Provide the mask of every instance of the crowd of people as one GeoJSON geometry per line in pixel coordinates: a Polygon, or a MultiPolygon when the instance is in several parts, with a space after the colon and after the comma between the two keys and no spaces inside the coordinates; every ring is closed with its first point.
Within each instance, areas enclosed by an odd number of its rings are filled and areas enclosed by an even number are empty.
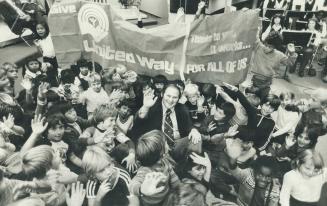
{"type": "MultiPolygon", "coordinates": [[[[301,76],[311,57],[313,49],[319,49],[326,34],[326,21],[315,16],[308,19],[308,30],[314,30],[316,37],[308,47],[298,51],[293,44],[284,45],[280,32],[284,28],[282,15],[274,15],[267,30],[258,33],[251,68],[252,77],[239,85],[201,83],[188,80],[168,80],[164,75],[150,76],[140,75],[120,64],[106,68],[95,62],[82,57],[76,62],[72,62],[70,68],[59,68],[44,11],[40,18],[33,18],[33,14],[41,14],[34,11],[25,14],[20,23],[27,21],[35,36],[35,44],[44,58],[27,58],[22,69],[22,77],[18,78],[18,68],[14,63],[6,62],[1,64],[0,73],[0,206],[57,206],[61,205],[74,206],[162,206],[203,206],[207,205],[272,206],[327,206],[327,171],[322,157],[316,149],[318,138],[327,134],[327,89],[321,88],[310,91],[310,97],[304,99],[287,90],[271,92],[270,87],[282,63],[293,71],[300,62],[299,76],[301,76]],[[15,84],[20,84],[23,89],[18,92],[14,89],[15,84]]],[[[288,9],[291,1],[271,0],[264,2],[264,8],[288,9]]],[[[34,9],[42,11],[36,1],[20,2],[34,5],[34,9]]],[[[315,0],[304,0],[304,11],[315,0]]],[[[199,16],[205,4],[201,2],[199,6],[199,16]]],[[[316,8],[326,8],[326,2],[316,8]]]]}

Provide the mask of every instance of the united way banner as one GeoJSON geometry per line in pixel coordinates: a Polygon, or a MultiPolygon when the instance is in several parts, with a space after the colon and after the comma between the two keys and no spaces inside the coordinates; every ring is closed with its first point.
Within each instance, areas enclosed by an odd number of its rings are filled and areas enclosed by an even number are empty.
{"type": "Polygon", "coordinates": [[[192,23],[187,43],[186,56],[186,64],[183,73],[188,77],[195,81],[204,81],[214,83],[218,80],[233,84],[237,84],[243,81],[246,77],[251,60],[252,53],[257,34],[259,22],[257,11],[240,11],[209,17],[202,21],[196,21],[192,23]]]}
{"type": "Polygon", "coordinates": [[[110,6],[80,1],[74,1],[55,5],[51,9],[49,17],[49,25],[58,62],[63,69],[67,68],[82,56],[98,63],[105,67],[110,67],[119,64],[124,64],[127,68],[135,71],[139,74],[154,75],[163,74],[169,79],[175,79],[189,77],[194,81],[216,83],[222,80],[231,83],[239,83],[243,80],[248,68],[258,25],[258,14],[252,11],[214,16],[194,22],[190,25],[182,23],[168,24],[149,29],[140,29],[135,25],[120,18],[110,6]]]}

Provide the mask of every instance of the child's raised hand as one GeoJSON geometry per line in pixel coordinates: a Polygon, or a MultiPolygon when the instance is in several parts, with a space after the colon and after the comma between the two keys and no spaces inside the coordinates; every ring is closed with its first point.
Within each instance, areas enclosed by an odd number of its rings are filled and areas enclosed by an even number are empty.
{"type": "Polygon", "coordinates": [[[163,173],[159,172],[151,172],[147,174],[146,174],[145,178],[142,184],[140,190],[143,195],[150,196],[157,194],[163,191],[165,187],[165,186],[157,186],[161,183],[163,183],[167,182],[167,178],[163,173]]]}
{"type": "Polygon", "coordinates": [[[32,88],[32,83],[30,79],[26,78],[24,78],[21,83],[21,85],[25,90],[30,91],[32,88]]]}
{"type": "Polygon", "coordinates": [[[130,173],[134,172],[137,168],[136,160],[135,155],[135,153],[129,153],[129,155],[124,158],[121,163],[124,164],[122,163],[126,163],[126,166],[128,170],[130,173]]]}
{"type": "Polygon", "coordinates": [[[38,90],[38,96],[42,98],[46,98],[46,94],[48,91],[50,86],[49,83],[43,82],[42,82],[39,87],[38,90]]]}
{"type": "Polygon", "coordinates": [[[83,184],[82,184],[79,182],[75,183],[72,183],[71,190],[71,196],[67,191],[66,194],[66,202],[68,206],[82,206],[86,193],[84,189],[83,188],[83,184]]]}
{"type": "Polygon", "coordinates": [[[238,90],[238,88],[236,86],[229,84],[225,82],[223,82],[224,86],[225,86],[229,89],[235,92],[239,91],[238,90]]]}
{"type": "Polygon", "coordinates": [[[224,134],[224,137],[232,137],[239,133],[240,132],[236,129],[238,129],[238,125],[233,125],[235,126],[230,127],[228,131],[226,131],[228,132],[224,134]]]}
{"type": "Polygon", "coordinates": [[[216,89],[216,94],[219,94],[224,93],[224,92],[223,88],[219,85],[215,85],[216,89]]]}
{"type": "Polygon", "coordinates": [[[5,115],[3,118],[3,122],[5,126],[9,129],[12,129],[14,126],[15,125],[14,120],[14,116],[11,114],[10,113],[6,119],[5,115]]]}
{"type": "Polygon", "coordinates": [[[46,129],[48,125],[47,121],[46,123],[45,121],[45,117],[42,117],[41,115],[37,115],[33,118],[35,119],[32,119],[31,123],[31,127],[34,134],[39,135],[43,133],[46,129]]]}
{"type": "Polygon", "coordinates": [[[200,11],[204,8],[206,4],[205,1],[200,1],[198,5],[198,10],[200,10],[200,11]]]}
{"type": "Polygon", "coordinates": [[[204,157],[201,156],[193,152],[192,153],[190,156],[190,157],[193,161],[194,163],[205,166],[206,167],[211,166],[211,162],[207,153],[205,151],[204,156],[204,157]]]}
{"type": "Polygon", "coordinates": [[[209,123],[207,130],[207,132],[210,132],[216,129],[218,127],[216,125],[213,121],[209,123]]]}

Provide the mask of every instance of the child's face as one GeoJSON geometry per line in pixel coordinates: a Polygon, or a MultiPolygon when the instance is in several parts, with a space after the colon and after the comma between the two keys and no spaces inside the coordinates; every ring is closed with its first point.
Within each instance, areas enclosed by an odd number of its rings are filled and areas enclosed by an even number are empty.
{"type": "Polygon", "coordinates": [[[46,31],[45,27],[41,24],[37,24],[36,29],[37,34],[41,37],[45,37],[46,33],[46,31]]]}
{"type": "Polygon", "coordinates": [[[214,119],[217,120],[221,120],[227,116],[225,115],[223,110],[218,107],[215,109],[213,116],[214,114],[214,119]]]}
{"type": "Polygon", "coordinates": [[[204,175],[206,171],[206,168],[202,165],[197,165],[193,167],[192,168],[190,172],[189,170],[189,174],[196,179],[200,181],[204,178],[204,175]]]}
{"type": "Polygon", "coordinates": [[[71,108],[71,109],[67,111],[64,115],[67,121],[67,122],[72,123],[76,121],[77,119],[77,114],[74,108],[71,108]]]}
{"type": "Polygon", "coordinates": [[[160,92],[162,92],[164,87],[164,83],[155,83],[155,85],[156,89],[160,92]]]}
{"type": "Polygon", "coordinates": [[[61,122],[60,124],[55,125],[55,127],[50,127],[48,130],[48,138],[50,141],[57,142],[61,141],[63,137],[64,133],[64,126],[61,122]]]}
{"type": "Polygon", "coordinates": [[[100,81],[96,81],[91,83],[91,88],[97,93],[99,93],[101,90],[101,82],[100,81]]]}
{"type": "Polygon", "coordinates": [[[14,80],[18,78],[18,74],[17,67],[10,65],[8,65],[7,76],[8,78],[14,80]]]}
{"type": "Polygon", "coordinates": [[[131,113],[131,111],[129,107],[125,105],[122,105],[119,110],[118,113],[119,116],[123,118],[127,118],[131,113]]]}
{"type": "Polygon", "coordinates": [[[100,181],[104,181],[108,179],[115,171],[114,166],[113,164],[110,164],[105,167],[102,167],[104,168],[100,170],[96,173],[95,174],[96,178],[100,181]]]}
{"type": "Polygon", "coordinates": [[[199,95],[196,93],[191,93],[193,94],[189,94],[187,98],[188,100],[191,104],[196,105],[199,95]]]}
{"type": "Polygon", "coordinates": [[[106,118],[103,122],[102,127],[108,129],[106,128],[111,128],[115,126],[116,122],[116,117],[110,117],[106,118]]]}
{"type": "Polygon", "coordinates": [[[293,104],[294,102],[294,101],[291,96],[292,95],[288,93],[286,94],[285,94],[283,102],[284,105],[293,104]]]}
{"type": "Polygon", "coordinates": [[[264,104],[263,104],[261,108],[261,112],[263,115],[267,115],[271,114],[274,110],[272,106],[270,106],[268,102],[264,104]]]}
{"type": "Polygon", "coordinates": [[[308,29],[311,30],[315,30],[316,22],[311,20],[310,20],[308,24],[308,29]]]}
{"type": "Polygon", "coordinates": [[[312,177],[317,175],[318,173],[319,175],[320,170],[316,168],[315,167],[313,160],[310,158],[311,159],[307,159],[304,163],[300,165],[298,169],[302,175],[306,176],[307,177],[312,177]]]}
{"type": "Polygon", "coordinates": [[[255,177],[256,185],[261,188],[266,188],[268,185],[272,180],[272,170],[270,168],[262,166],[262,167],[258,169],[260,170],[256,172],[255,177]]]}
{"type": "Polygon", "coordinates": [[[276,17],[274,20],[274,24],[280,24],[281,20],[279,17],[276,17]]]}
{"type": "Polygon", "coordinates": [[[29,61],[27,65],[30,71],[35,73],[39,70],[39,66],[40,66],[38,61],[29,61]]]}
{"type": "Polygon", "coordinates": [[[89,72],[89,69],[86,67],[80,67],[80,73],[85,76],[87,76],[89,72]]]}
{"type": "Polygon", "coordinates": [[[302,148],[308,146],[310,143],[311,142],[306,131],[306,129],[304,132],[297,137],[297,142],[298,146],[302,148]]]}

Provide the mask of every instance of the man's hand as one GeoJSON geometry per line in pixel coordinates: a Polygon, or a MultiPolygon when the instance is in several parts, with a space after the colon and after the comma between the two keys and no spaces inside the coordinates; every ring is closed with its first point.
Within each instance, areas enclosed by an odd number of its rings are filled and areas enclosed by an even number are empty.
{"type": "Polygon", "coordinates": [[[168,179],[167,178],[163,173],[159,172],[153,172],[146,174],[145,178],[141,186],[140,190],[143,195],[147,196],[151,196],[159,193],[163,191],[165,187],[163,186],[158,187],[159,183],[163,183],[167,182],[168,179]]]}
{"type": "Polygon", "coordinates": [[[201,140],[201,135],[198,131],[197,129],[193,128],[188,136],[188,138],[193,142],[191,143],[196,144],[200,142],[201,140]]]}
{"type": "Polygon", "coordinates": [[[37,136],[42,134],[46,129],[48,125],[47,121],[46,123],[45,121],[45,117],[40,116],[42,115],[38,115],[33,118],[35,119],[32,119],[31,124],[32,131],[36,136],[37,134],[37,136]]]}
{"type": "Polygon", "coordinates": [[[156,102],[158,98],[159,97],[155,97],[154,92],[154,90],[150,90],[152,91],[149,91],[145,93],[144,92],[143,105],[145,108],[151,108],[156,102]]]}
{"type": "Polygon", "coordinates": [[[70,196],[68,192],[66,192],[66,202],[68,206],[82,206],[85,196],[86,193],[84,189],[83,188],[83,184],[82,184],[79,182],[75,183],[73,183],[71,187],[71,194],[70,196]]]}
{"type": "Polygon", "coordinates": [[[137,167],[136,162],[135,153],[131,152],[132,153],[128,153],[130,154],[124,158],[121,163],[122,163],[122,164],[126,162],[126,164],[128,171],[132,173],[133,172],[135,171],[137,167]]]}

